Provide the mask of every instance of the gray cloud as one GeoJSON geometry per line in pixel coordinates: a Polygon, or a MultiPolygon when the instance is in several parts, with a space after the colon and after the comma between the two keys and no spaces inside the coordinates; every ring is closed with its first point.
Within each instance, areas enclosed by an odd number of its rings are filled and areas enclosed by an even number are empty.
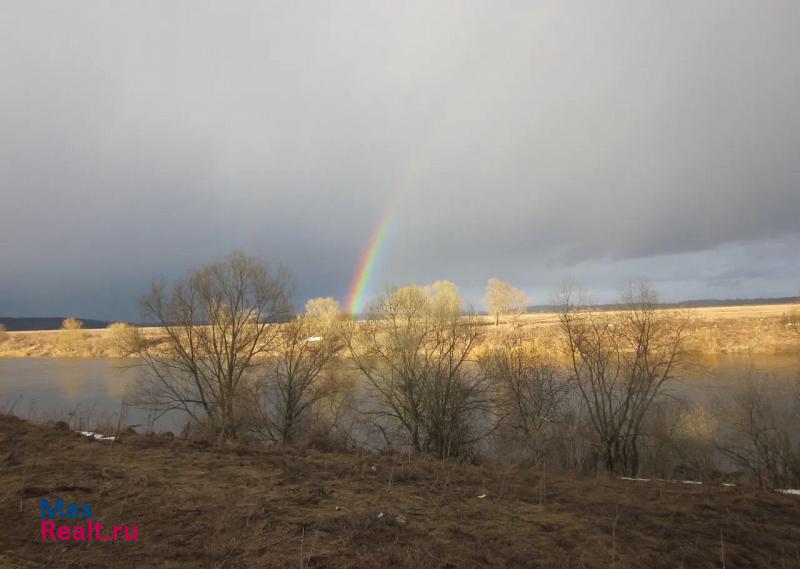
{"type": "Polygon", "coordinates": [[[401,196],[372,287],[450,277],[478,304],[483,284],[492,274],[516,281],[540,299],[569,274],[608,296],[626,275],[649,274],[668,298],[796,294],[800,207],[800,129],[799,5],[794,2],[507,2],[307,3],[213,2],[16,2],[0,11],[0,205],[0,314],[60,314],[128,318],[135,316],[135,300],[154,276],[173,276],[236,247],[288,265],[295,275],[298,299],[321,294],[343,296],[364,245],[392,195],[401,196]]]}

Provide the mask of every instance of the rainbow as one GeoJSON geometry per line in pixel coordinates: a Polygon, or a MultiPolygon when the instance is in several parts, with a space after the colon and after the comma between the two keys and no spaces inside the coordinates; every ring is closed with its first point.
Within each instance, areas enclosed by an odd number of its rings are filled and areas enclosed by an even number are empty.
{"type": "Polygon", "coordinates": [[[346,309],[347,313],[358,316],[363,308],[366,292],[373,276],[377,260],[381,251],[389,228],[394,217],[399,199],[400,192],[397,192],[384,212],[360,260],[347,294],[346,309]]]}
{"type": "MultiPolygon", "coordinates": [[[[397,184],[395,192],[372,235],[361,257],[347,293],[345,306],[348,313],[357,316],[361,313],[371,280],[374,275],[376,264],[395,214],[400,197],[411,187],[412,181],[431,159],[433,150],[444,142],[440,136],[447,131],[447,125],[452,122],[453,113],[465,111],[459,104],[461,100],[450,97],[441,99],[439,112],[434,114],[435,119],[427,122],[427,130],[415,146],[403,175],[397,184]]],[[[517,27],[506,34],[510,41],[529,37],[525,18],[517,18],[517,27]]],[[[475,73],[470,75],[473,83],[484,80],[481,74],[475,73]]],[[[459,93],[470,93],[472,84],[468,83],[459,93]]]]}

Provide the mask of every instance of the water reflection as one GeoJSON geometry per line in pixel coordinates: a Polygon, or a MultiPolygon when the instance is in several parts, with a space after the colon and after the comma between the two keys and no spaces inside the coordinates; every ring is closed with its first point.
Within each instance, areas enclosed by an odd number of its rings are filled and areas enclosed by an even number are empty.
{"type": "MultiPolygon", "coordinates": [[[[125,396],[133,386],[138,371],[132,360],[104,358],[83,359],[33,358],[0,358],[0,410],[7,410],[12,404],[17,415],[43,419],[63,418],[70,413],[92,414],[94,418],[116,422],[125,396]]],[[[681,379],[669,385],[666,392],[671,396],[690,401],[705,403],[712,401],[727,387],[732,387],[749,377],[770,380],[778,391],[790,392],[800,370],[800,358],[796,355],[752,355],[730,354],[693,356],[681,370],[681,379]]],[[[135,409],[124,409],[123,424],[147,426],[153,422],[146,412],[135,409]]],[[[159,430],[179,430],[181,424],[180,417],[174,416],[159,419],[155,426],[159,430]]]]}
{"type": "MultiPolygon", "coordinates": [[[[136,371],[128,360],[108,359],[11,358],[0,360],[0,409],[5,410],[12,408],[17,415],[41,419],[63,419],[76,415],[91,416],[96,420],[116,421],[124,398],[135,379],[136,371]]],[[[134,411],[128,413],[130,419],[140,421],[146,417],[134,411]]]]}

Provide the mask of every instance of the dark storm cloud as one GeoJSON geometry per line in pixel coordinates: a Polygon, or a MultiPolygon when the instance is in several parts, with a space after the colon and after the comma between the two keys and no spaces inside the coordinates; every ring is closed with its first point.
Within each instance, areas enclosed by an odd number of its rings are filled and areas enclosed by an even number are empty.
{"type": "Polygon", "coordinates": [[[7,2],[0,12],[0,314],[76,314],[114,318],[135,316],[135,300],[154,276],[172,276],[236,247],[290,266],[295,276],[298,300],[313,295],[342,296],[380,213],[396,191],[402,196],[373,285],[451,278],[478,302],[486,277],[496,274],[529,289],[539,300],[562,279],[572,275],[607,296],[628,276],[651,275],[666,297],[792,295],[800,285],[796,252],[800,233],[800,126],[799,5],[795,2],[545,2],[291,3],[239,2],[95,2],[7,2]]]}

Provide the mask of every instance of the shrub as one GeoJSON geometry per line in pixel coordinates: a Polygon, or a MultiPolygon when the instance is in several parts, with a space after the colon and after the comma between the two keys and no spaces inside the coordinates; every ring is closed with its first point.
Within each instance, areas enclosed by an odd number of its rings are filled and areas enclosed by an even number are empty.
{"type": "Polygon", "coordinates": [[[62,323],[62,330],[78,330],[83,328],[83,322],[73,317],[67,317],[62,323]]]}
{"type": "Polygon", "coordinates": [[[78,354],[83,353],[87,347],[87,337],[86,333],[82,331],[83,322],[73,317],[68,317],[62,323],[62,327],[63,333],[59,335],[58,342],[65,349],[78,354]]]}
{"type": "Polygon", "coordinates": [[[137,352],[141,345],[142,341],[140,330],[136,327],[123,322],[116,322],[109,326],[106,340],[108,349],[115,355],[120,356],[127,356],[137,352]]]}

